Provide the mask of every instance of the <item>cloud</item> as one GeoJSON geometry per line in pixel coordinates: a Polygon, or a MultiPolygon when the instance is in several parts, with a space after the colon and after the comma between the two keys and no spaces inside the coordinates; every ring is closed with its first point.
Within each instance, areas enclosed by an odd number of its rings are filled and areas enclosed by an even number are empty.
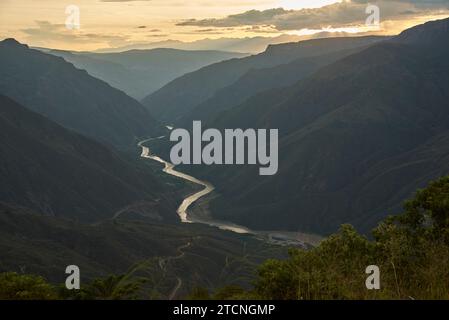
{"type": "Polygon", "coordinates": [[[252,33],[261,33],[265,34],[272,33],[279,34],[279,31],[273,28],[272,26],[268,25],[260,25],[262,26],[257,25],[254,25],[246,27],[243,29],[245,32],[252,33]]]}
{"type": "Polygon", "coordinates": [[[54,42],[67,42],[79,44],[105,43],[111,46],[124,45],[129,39],[129,37],[124,35],[90,33],[86,33],[76,30],[68,30],[64,24],[54,24],[47,21],[34,21],[38,27],[22,29],[21,31],[27,35],[29,40],[34,43],[41,43],[46,45],[49,41],[54,42]]]}
{"type": "Polygon", "coordinates": [[[148,34],[150,35],[146,35],[146,37],[151,38],[157,38],[166,37],[169,35],[167,34],[148,34]]]}
{"type": "Polygon", "coordinates": [[[193,32],[200,33],[217,34],[222,34],[223,32],[218,29],[196,29],[198,30],[194,30],[193,32]]]}
{"type": "Polygon", "coordinates": [[[175,32],[177,33],[175,34],[190,35],[200,34],[209,35],[219,35],[226,34],[226,31],[219,28],[211,28],[209,29],[199,29],[188,31],[175,32]]]}
{"type": "Polygon", "coordinates": [[[277,16],[282,16],[295,11],[291,10],[286,10],[282,8],[277,8],[275,9],[270,9],[262,11],[256,10],[252,10],[239,14],[231,15],[225,18],[219,19],[211,18],[213,19],[205,19],[201,20],[193,19],[185,20],[176,24],[179,26],[192,26],[215,27],[233,27],[246,25],[267,24],[267,21],[272,21],[277,16]]]}
{"type": "Polygon", "coordinates": [[[265,11],[252,10],[218,19],[213,18],[209,19],[191,19],[182,21],[176,24],[180,26],[219,27],[230,27],[264,25],[270,25],[279,30],[319,29],[329,27],[337,28],[358,25],[364,23],[367,17],[366,9],[368,4],[377,5],[380,9],[380,13],[382,21],[389,20],[400,19],[434,13],[441,10],[449,11],[449,0],[380,0],[376,1],[362,0],[345,0],[341,2],[317,8],[307,8],[299,10],[286,10],[281,8],[264,10],[265,11]]]}
{"type": "Polygon", "coordinates": [[[223,1],[203,0],[188,0],[184,1],[178,0],[98,0],[101,2],[118,2],[116,3],[125,2],[152,2],[151,6],[162,6],[166,7],[168,6],[179,7],[183,6],[188,7],[243,7],[250,7],[260,5],[268,5],[273,3],[273,0],[227,0],[223,1]]]}
{"type": "Polygon", "coordinates": [[[145,1],[153,1],[151,0],[101,0],[101,2],[130,2],[145,1]]]}

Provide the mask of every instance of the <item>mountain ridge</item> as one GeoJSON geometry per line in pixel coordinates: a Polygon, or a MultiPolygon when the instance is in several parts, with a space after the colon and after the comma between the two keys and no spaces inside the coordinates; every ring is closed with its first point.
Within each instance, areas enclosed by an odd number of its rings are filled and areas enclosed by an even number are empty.
{"type": "Polygon", "coordinates": [[[266,68],[288,63],[301,58],[306,58],[327,53],[339,51],[351,46],[353,42],[372,42],[382,38],[371,36],[366,37],[316,39],[270,46],[267,50],[259,54],[237,59],[232,59],[222,62],[210,65],[193,72],[187,74],[174,80],[155,92],[143,99],[142,102],[153,115],[158,119],[162,121],[166,121],[175,122],[190,112],[196,107],[210,98],[219,90],[235,82],[248,71],[252,69],[266,68]]]}
{"type": "Polygon", "coordinates": [[[123,149],[134,147],[139,137],[152,136],[165,131],[156,120],[150,115],[140,103],[106,83],[90,76],[86,71],[77,69],[62,58],[49,55],[20,44],[16,41],[9,40],[0,42],[0,93],[6,95],[33,110],[48,117],[59,124],[102,142],[123,149]]]}
{"type": "Polygon", "coordinates": [[[176,220],[175,207],[169,202],[161,206],[156,200],[160,198],[165,188],[148,170],[126,161],[114,151],[73,131],[68,130],[40,115],[29,110],[7,97],[0,94],[0,148],[2,156],[0,160],[0,201],[18,204],[32,208],[48,215],[63,216],[82,221],[95,221],[111,218],[115,212],[137,202],[147,203],[147,207],[153,207],[155,216],[161,219],[176,220]]]}
{"type": "Polygon", "coordinates": [[[212,167],[186,168],[215,184],[221,196],[211,202],[211,211],[217,219],[225,219],[257,229],[276,228],[328,234],[334,232],[341,223],[351,223],[366,233],[387,214],[393,214],[410,194],[430,180],[449,173],[448,150],[441,143],[447,141],[449,130],[449,64],[445,58],[449,52],[449,43],[440,40],[447,35],[447,20],[423,25],[405,33],[410,39],[404,42],[403,35],[374,45],[360,52],[353,54],[322,68],[313,74],[291,86],[267,91],[255,95],[237,107],[224,111],[207,125],[214,128],[278,128],[280,137],[279,146],[279,170],[277,175],[270,177],[259,177],[255,168],[212,167]],[[444,31],[433,37],[435,25],[444,31]],[[422,37],[410,37],[410,32],[422,33],[422,37]],[[394,159],[402,159],[402,166],[394,159]]]}
{"type": "Polygon", "coordinates": [[[247,54],[241,53],[208,50],[196,51],[192,51],[160,48],[147,50],[139,49],[135,49],[117,53],[108,53],[74,52],[59,50],[50,50],[41,48],[40,50],[54,55],[63,57],[67,61],[72,63],[79,69],[83,69],[93,76],[102,80],[108,83],[115,88],[123,91],[135,99],[141,99],[145,96],[161,87],[170,81],[188,72],[191,72],[209,64],[214,63],[236,57],[242,57],[247,54]]]}

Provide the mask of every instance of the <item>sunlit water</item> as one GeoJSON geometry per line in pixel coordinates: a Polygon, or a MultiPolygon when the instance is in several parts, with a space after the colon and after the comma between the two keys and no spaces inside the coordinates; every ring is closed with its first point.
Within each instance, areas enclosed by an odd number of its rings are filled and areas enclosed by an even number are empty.
{"type": "Polygon", "coordinates": [[[141,157],[153,160],[158,162],[164,164],[163,172],[205,187],[202,190],[189,196],[184,199],[179,207],[178,206],[177,213],[183,223],[200,223],[219,228],[219,229],[226,230],[241,234],[254,234],[254,232],[245,227],[230,223],[212,220],[198,219],[191,219],[188,215],[188,210],[191,205],[214,190],[214,186],[208,182],[200,180],[190,175],[175,170],[175,165],[163,159],[156,155],[152,154],[149,148],[143,145],[145,143],[150,141],[165,138],[162,135],[161,137],[153,138],[139,142],[138,146],[142,148],[141,157]]]}

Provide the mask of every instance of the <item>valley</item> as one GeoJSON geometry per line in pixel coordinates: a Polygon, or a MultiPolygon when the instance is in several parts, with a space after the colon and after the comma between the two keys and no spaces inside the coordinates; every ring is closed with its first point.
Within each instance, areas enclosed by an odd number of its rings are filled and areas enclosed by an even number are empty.
{"type": "Polygon", "coordinates": [[[191,194],[184,198],[176,211],[182,223],[195,223],[202,224],[222,230],[229,231],[239,234],[253,235],[258,239],[272,244],[294,246],[305,248],[318,244],[321,238],[316,235],[311,235],[292,232],[274,231],[259,231],[251,230],[246,227],[238,225],[234,223],[218,220],[214,220],[208,210],[208,201],[204,199],[214,191],[215,187],[209,182],[200,180],[192,176],[176,170],[173,164],[152,153],[148,144],[152,141],[163,139],[166,136],[159,136],[161,137],[145,139],[137,144],[142,148],[141,157],[145,159],[151,159],[164,165],[162,171],[168,174],[193,183],[203,187],[200,191],[191,194]]]}
{"type": "MultiPolygon", "coordinates": [[[[268,90],[263,80],[256,82],[254,77],[242,88],[250,87],[255,94],[245,99],[246,90],[237,91],[240,85],[228,87],[225,83],[210,96],[194,95],[193,107],[178,104],[170,116],[176,126],[190,128],[190,120],[206,115],[205,127],[219,130],[232,129],[279,129],[279,167],[276,175],[261,178],[255,166],[183,165],[181,169],[202,180],[210,181],[219,195],[210,200],[209,207],[214,219],[230,221],[254,230],[278,229],[325,235],[333,234],[341,224],[349,223],[366,235],[386,216],[400,212],[403,201],[428,182],[449,173],[448,150],[443,141],[447,141],[448,129],[449,66],[445,57],[449,51],[447,39],[448,18],[416,26],[396,36],[359,47],[349,54],[318,68],[305,77],[280,88],[272,84],[268,90]]],[[[191,92],[203,92],[204,86],[194,83],[193,79],[213,81],[219,75],[228,76],[235,61],[223,71],[218,63],[188,75],[191,92]]],[[[163,109],[164,116],[157,113],[164,102],[172,108],[174,92],[183,85],[180,77],[176,86],[172,83],[153,94],[148,109],[155,108],[157,118],[164,119],[171,109],[163,109]]],[[[273,67],[273,82],[291,66],[291,75],[304,70],[299,58],[295,65],[273,67]]],[[[300,46],[294,49],[306,56],[306,61],[317,58],[312,49],[326,49],[326,41],[315,41],[303,53],[300,46]]],[[[254,60],[244,57],[242,63],[254,60]]],[[[239,79],[235,84],[242,84],[245,80],[239,79]]]]}
{"type": "MultiPolygon", "coordinates": [[[[7,281],[40,275],[57,292],[52,296],[64,299],[261,299],[370,298],[447,297],[447,284],[439,284],[439,277],[449,280],[448,190],[449,150],[449,18],[430,21],[390,34],[380,32],[330,37],[268,45],[264,50],[250,54],[228,50],[182,50],[167,48],[135,49],[119,52],[62,50],[10,38],[0,41],[0,300],[7,281]],[[365,291],[365,266],[376,264],[382,269],[382,291],[365,291]],[[75,265],[81,270],[81,292],[65,292],[66,266],[75,265]],[[430,283],[423,292],[419,291],[423,283],[430,283]]],[[[222,20],[189,20],[176,24],[210,24],[222,20]]],[[[124,33],[153,33],[143,24],[124,33]]],[[[133,37],[124,36],[124,47],[132,45],[133,37]]],[[[142,5],[138,1],[129,5],[129,10],[142,5]]],[[[218,26],[200,31],[210,34],[218,26]]],[[[204,43],[227,43],[210,39],[204,43]]],[[[113,1],[117,7],[128,1],[113,1]]]]}

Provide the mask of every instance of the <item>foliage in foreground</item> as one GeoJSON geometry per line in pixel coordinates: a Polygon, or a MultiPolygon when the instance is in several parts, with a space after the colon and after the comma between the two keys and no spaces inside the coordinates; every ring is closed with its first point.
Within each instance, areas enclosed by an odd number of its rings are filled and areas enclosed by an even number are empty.
{"type": "Polygon", "coordinates": [[[41,277],[32,275],[22,275],[12,272],[0,273],[0,299],[5,300],[42,300],[55,299],[57,298],[57,294],[54,288],[41,277]]]}
{"type": "MultiPolygon", "coordinates": [[[[403,215],[388,217],[373,232],[373,241],[359,234],[351,225],[343,225],[339,232],[322,241],[320,245],[310,250],[291,249],[290,258],[285,260],[268,260],[259,267],[253,290],[247,291],[237,286],[229,286],[219,289],[211,296],[207,289],[196,288],[188,298],[193,299],[350,299],[449,299],[449,176],[433,182],[425,189],[418,191],[414,198],[405,203],[403,215]],[[368,265],[377,265],[380,269],[381,290],[367,290],[365,284],[366,277],[365,270],[368,265]]],[[[140,296],[145,279],[132,277],[134,269],[127,274],[111,276],[93,281],[80,291],[69,291],[50,285],[41,277],[8,272],[0,274],[0,299],[133,299],[140,296]]]]}
{"type": "Polygon", "coordinates": [[[253,290],[249,291],[239,290],[234,287],[224,287],[211,296],[203,290],[197,289],[189,297],[193,299],[201,298],[224,299],[303,299],[449,299],[449,177],[445,177],[431,183],[426,189],[418,191],[414,198],[405,203],[403,214],[387,218],[373,232],[374,241],[360,235],[351,225],[343,225],[339,232],[322,241],[319,246],[307,251],[296,249],[290,250],[290,258],[286,260],[268,260],[260,266],[253,290]],[[365,283],[367,276],[365,270],[368,265],[377,265],[380,269],[380,290],[367,290],[365,283]]]}
{"type": "Polygon", "coordinates": [[[115,275],[111,275],[104,278],[100,278],[94,279],[91,283],[79,290],[68,290],[63,287],[54,286],[50,284],[43,278],[39,276],[19,274],[12,272],[0,273],[0,300],[52,300],[59,299],[82,300],[111,300],[136,299],[142,291],[142,286],[146,280],[140,278],[134,279],[129,279],[129,274],[115,275]]]}

